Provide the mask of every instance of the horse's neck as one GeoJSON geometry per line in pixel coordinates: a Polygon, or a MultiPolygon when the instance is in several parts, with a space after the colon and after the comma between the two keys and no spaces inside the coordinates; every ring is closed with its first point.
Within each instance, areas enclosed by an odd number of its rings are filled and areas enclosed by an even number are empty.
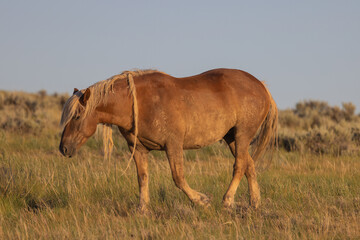
{"type": "Polygon", "coordinates": [[[99,120],[99,123],[106,123],[116,125],[124,129],[131,129],[133,122],[132,99],[126,91],[129,89],[124,90],[115,90],[114,94],[109,94],[106,98],[103,103],[99,105],[96,109],[99,120]]]}

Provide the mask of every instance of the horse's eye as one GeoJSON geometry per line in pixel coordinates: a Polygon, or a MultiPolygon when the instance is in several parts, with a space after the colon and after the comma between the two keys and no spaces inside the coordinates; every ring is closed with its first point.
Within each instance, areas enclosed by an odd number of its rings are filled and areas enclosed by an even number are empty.
{"type": "Polygon", "coordinates": [[[75,120],[78,120],[80,117],[80,115],[79,115],[75,117],[75,120]]]}

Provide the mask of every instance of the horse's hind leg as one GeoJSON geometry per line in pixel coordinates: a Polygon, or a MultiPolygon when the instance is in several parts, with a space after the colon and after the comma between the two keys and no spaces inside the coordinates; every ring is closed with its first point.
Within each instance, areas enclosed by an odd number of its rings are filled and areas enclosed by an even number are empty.
{"type": "Polygon", "coordinates": [[[245,135],[241,136],[241,133],[238,133],[236,138],[234,129],[233,127],[224,138],[228,145],[235,159],[234,167],[233,178],[227,191],[224,196],[223,201],[224,207],[229,207],[233,204],[234,198],[235,193],[242,177],[244,173],[247,178],[250,195],[250,205],[257,209],[260,202],[260,194],[259,187],[257,182],[255,169],[253,160],[248,152],[250,141],[245,135]]]}
{"type": "Polygon", "coordinates": [[[202,205],[206,206],[209,205],[210,200],[207,196],[194,190],[189,186],[184,177],[183,167],[183,150],[181,146],[181,144],[175,143],[173,144],[167,144],[166,148],[166,152],[169,162],[172,174],[172,176],[176,186],[182,190],[189,198],[192,202],[202,205]]]}
{"type": "Polygon", "coordinates": [[[248,152],[248,165],[245,172],[245,176],[247,177],[249,190],[250,194],[250,205],[255,208],[256,208],[259,206],[260,202],[260,190],[258,184],[256,175],[254,162],[248,152]]]}

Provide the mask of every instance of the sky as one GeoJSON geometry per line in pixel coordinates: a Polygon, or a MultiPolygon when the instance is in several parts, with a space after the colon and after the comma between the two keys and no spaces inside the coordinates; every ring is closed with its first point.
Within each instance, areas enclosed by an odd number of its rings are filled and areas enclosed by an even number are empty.
{"type": "Polygon", "coordinates": [[[180,1],[139,0],[127,1],[93,1],[69,0],[58,1],[44,0],[20,1],[0,0],[0,90],[36,92],[43,89],[50,93],[71,93],[74,87],[81,89],[126,70],[137,69],[157,69],[177,77],[183,77],[198,74],[207,70],[220,67],[241,69],[266,82],[280,109],[293,108],[297,102],[311,99],[325,101],[332,105],[340,105],[344,102],[353,102],[360,111],[360,1],[345,0],[341,1],[326,0],[282,1],[275,0],[241,1],[184,0],[180,1]]]}

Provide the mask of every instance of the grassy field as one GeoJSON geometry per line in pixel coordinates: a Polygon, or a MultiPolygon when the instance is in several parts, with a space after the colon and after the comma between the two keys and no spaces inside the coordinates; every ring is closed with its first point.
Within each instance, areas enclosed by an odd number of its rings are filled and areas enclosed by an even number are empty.
{"type": "MultiPolygon", "coordinates": [[[[0,108],[2,115],[0,126],[0,239],[170,239],[360,239],[360,154],[358,149],[352,145],[344,151],[317,151],[307,148],[307,140],[302,138],[304,145],[299,149],[291,151],[286,147],[281,146],[270,166],[257,174],[261,190],[262,204],[258,210],[249,209],[247,183],[245,178],[241,181],[236,197],[236,207],[230,211],[222,208],[221,199],[231,180],[233,159],[225,144],[219,143],[197,151],[187,151],[185,155],[186,179],[193,188],[211,196],[212,202],[208,209],[193,205],[181,191],[175,187],[165,155],[161,152],[153,152],[149,158],[150,190],[151,201],[149,214],[141,215],[136,210],[138,199],[138,187],[134,162],[124,173],[130,155],[123,139],[115,132],[115,150],[111,160],[103,160],[100,140],[95,136],[89,140],[76,157],[68,159],[61,156],[58,150],[60,131],[56,126],[59,119],[62,100],[62,96],[33,95],[16,99],[13,95],[11,104],[5,100],[11,98],[5,92],[0,98],[0,108]],[[25,101],[22,118],[15,121],[17,113],[25,101]],[[11,117],[4,119],[4,113],[11,117]]],[[[298,139],[290,140],[296,134],[288,129],[285,132],[283,123],[282,136],[286,135],[283,141],[288,141],[298,148],[298,139]]],[[[354,134],[349,137],[353,139],[358,135],[354,134]]]]}

